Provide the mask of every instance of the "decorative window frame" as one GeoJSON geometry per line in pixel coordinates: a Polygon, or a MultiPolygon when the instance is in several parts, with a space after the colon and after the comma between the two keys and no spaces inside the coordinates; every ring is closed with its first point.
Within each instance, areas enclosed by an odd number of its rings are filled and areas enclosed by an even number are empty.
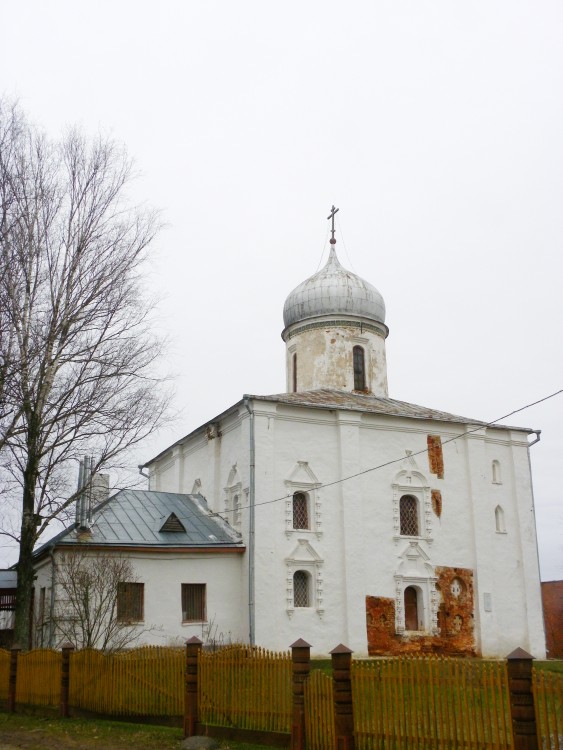
{"type": "Polygon", "coordinates": [[[432,543],[432,512],[431,489],[425,476],[417,470],[405,469],[397,474],[392,485],[393,495],[393,520],[394,534],[393,538],[396,545],[406,539],[422,539],[428,543],[432,543]],[[410,495],[416,499],[419,525],[419,535],[415,537],[408,537],[400,534],[400,498],[405,495],[410,495]]]}
{"type": "Polygon", "coordinates": [[[505,517],[505,513],[503,508],[499,503],[495,508],[494,512],[495,518],[495,530],[497,534],[507,534],[506,527],[505,517]]]}
{"type": "Polygon", "coordinates": [[[439,635],[438,620],[438,612],[440,595],[436,585],[438,580],[428,556],[416,541],[411,541],[400,557],[402,558],[395,575],[395,630],[398,635],[420,636],[439,635]],[[423,626],[422,630],[410,631],[405,630],[405,620],[404,599],[405,589],[410,586],[417,588],[421,594],[418,604],[423,626]]]}
{"type": "Polygon", "coordinates": [[[232,467],[228,478],[226,487],[224,488],[225,496],[225,509],[222,515],[223,517],[231,527],[240,532],[241,528],[241,509],[243,505],[243,494],[245,498],[248,494],[248,490],[243,490],[242,486],[242,482],[236,462],[232,467]],[[238,495],[238,505],[236,509],[234,500],[238,495]]]}
{"type": "Polygon", "coordinates": [[[288,539],[297,534],[312,534],[319,540],[322,536],[321,499],[319,489],[321,484],[309,466],[307,461],[298,461],[290,476],[284,483],[288,491],[285,507],[285,532],[288,539]],[[296,492],[303,492],[308,498],[309,529],[293,529],[293,497],[296,492]]]}
{"type": "Polygon", "coordinates": [[[289,619],[293,617],[296,609],[300,611],[315,611],[321,620],[324,613],[323,598],[323,589],[324,585],[323,572],[324,561],[311,545],[307,538],[299,538],[293,552],[285,559],[286,569],[286,612],[289,619]],[[310,607],[294,607],[293,575],[300,570],[304,571],[309,574],[311,580],[310,607]]]}
{"type": "Polygon", "coordinates": [[[501,485],[503,484],[502,479],[502,469],[500,461],[498,459],[494,459],[491,463],[491,480],[492,484],[501,485]]]}

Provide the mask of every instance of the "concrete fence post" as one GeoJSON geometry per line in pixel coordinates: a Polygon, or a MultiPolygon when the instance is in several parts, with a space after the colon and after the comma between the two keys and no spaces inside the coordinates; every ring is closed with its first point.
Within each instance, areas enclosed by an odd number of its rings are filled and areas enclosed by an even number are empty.
{"type": "Polygon", "coordinates": [[[8,712],[14,713],[16,709],[16,698],[17,676],[18,657],[21,647],[17,644],[13,644],[10,654],[9,682],[8,691],[8,712]]]}
{"type": "Polygon", "coordinates": [[[305,682],[308,678],[310,673],[310,653],[311,645],[302,639],[299,639],[291,645],[292,655],[292,701],[291,750],[304,750],[306,745],[305,722],[305,707],[304,688],[305,682]]]}
{"type": "Polygon", "coordinates": [[[532,688],[532,665],[533,657],[521,648],[517,649],[507,656],[507,665],[511,713],[515,750],[538,750],[534,698],[532,688]]]}
{"type": "Polygon", "coordinates": [[[194,635],[186,643],[185,689],[183,732],[184,738],[194,736],[197,730],[196,726],[199,720],[198,689],[198,659],[199,653],[202,647],[202,641],[194,635]]]}
{"type": "Polygon", "coordinates": [[[353,652],[343,644],[339,644],[336,648],[331,651],[333,675],[334,697],[335,737],[335,750],[354,750],[355,745],[354,736],[354,719],[351,677],[351,656],[353,652]]]}
{"type": "Polygon", "coordinates": [[[70,643],[66,643],[62,646],[61,661],[61,686],[60,709],[60,716],[67,719],[69,715],[69,691],[70,669],[70,653],[74,650],[74,646],[70,643]]]}

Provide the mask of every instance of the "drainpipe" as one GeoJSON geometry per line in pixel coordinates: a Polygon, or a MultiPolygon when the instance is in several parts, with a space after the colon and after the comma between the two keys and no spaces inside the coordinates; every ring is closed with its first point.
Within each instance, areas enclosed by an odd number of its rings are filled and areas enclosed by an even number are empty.
{"type": "MultiPolygon", "coordinates": [[[[541,593],[541,572],[539,554],[539,548],[537,542],[537,531],[535,507],[535,501],[532,477],[532,470],[530,450],[531,447],[540,441],[541,437],[541,430],[533,430],[532,433],[537,437],[528,444],[527,454],[529,470],[532,505],[531,511],[534,528],[534,533],[536,541],[536,555],[539,577],[540,591],[541,593]]],[[[544,610],[543,612],[543,607],[540,607],[543,627],[544,637],[546,632],[544,610]]]]}
{"type": "Polygon", "coordinates": [[[244,395],[244,404],[249,414],[249,469],[250,473],[249,480],[249,543],[248,547],[249,557],[248,587],[249,605],[249,639],[250,645],[255,645],[255,436],[254,413],[249,405],[249,395],[244,395]]]}
{"type": "Polygon", "coordinates": [[[51,561],[51,589],[50,596],[49,619],[49,648],[54,648],[54,621],[55,599],[55,572],[54,549],[54,545],[51,545],[49,553],[51,561]]]}

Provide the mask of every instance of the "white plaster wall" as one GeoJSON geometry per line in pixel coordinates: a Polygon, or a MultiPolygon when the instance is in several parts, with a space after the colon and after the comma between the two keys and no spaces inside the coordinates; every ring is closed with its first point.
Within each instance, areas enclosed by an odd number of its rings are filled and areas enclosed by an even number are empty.
{"type": "Polygon", "coordinates": [[[354,390],[353,355],[353,347],[359,345],[363,347],[365,352],[366,386],[367,392],[380,396],[388,396],[385,344],[384,334],[367,330],[359,324],[353,327],[343,326],[335,326],[328,322],[325,327],[306,328],[286,339],[286,372],[287,392],[293,391],[293,355],[297,354],[297,391],[330,388],[349,391],[354,390]]]}
{"type": "MultiPolygon", "coordinates": [[[[131,551],[130,556],[137,581],[144,584],[144,621],[136,630],[139,635],[137,645],[183,645],[185,640],[195,635],[203,640],[220,639],[226,642],[247,642],[247,611],[242,605],[245,582],[243,571],[243,556],[239,553],[179,553],[131,551]],[[206,583],[207,620],[200,623],[182,623],[181,600],[181,583],[206,583]]],[[[46,559],[38,569],[35,588],[36,612],[41,587],[46,586],[46,617],[49,610],[51,586],[51,559],[46,559]]],[[[55,642],[55,647],[59,647],[61,643],[55,642]]],[[[61,554],[57,550],[56,557],[61,554]]]]}

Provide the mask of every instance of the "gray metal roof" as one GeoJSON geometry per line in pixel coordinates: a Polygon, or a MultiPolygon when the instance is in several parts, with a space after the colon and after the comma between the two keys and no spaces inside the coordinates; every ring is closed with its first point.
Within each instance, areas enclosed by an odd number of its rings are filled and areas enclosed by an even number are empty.
{"type": "Polygon", "coordinates": [[[385,304],[382,296],[378,290],[362,278],[342,267],[336,255],[335,248],[331,247],[329,258],[325,266],[318,272],[301,283],[290,293],[285,302],[283,315],[285,327],[304,320],[329,315],[349,315],[375,321],[381,323],[385,323],[385,304]]]}
{"type": "MultiPolygon", "coordinates": [[[[93,509],[88,543],[95,544],[166,547],[244,547],[239,534],[220,516],[212,515],[204,498],[200,495],[124,489],[93,509]],[[186,532],[160,532],[172,512],[185,528],[186,532]]],[[[74,525],[37,549],[36,555],[52,544],[77,544],[74,525]]]]}

